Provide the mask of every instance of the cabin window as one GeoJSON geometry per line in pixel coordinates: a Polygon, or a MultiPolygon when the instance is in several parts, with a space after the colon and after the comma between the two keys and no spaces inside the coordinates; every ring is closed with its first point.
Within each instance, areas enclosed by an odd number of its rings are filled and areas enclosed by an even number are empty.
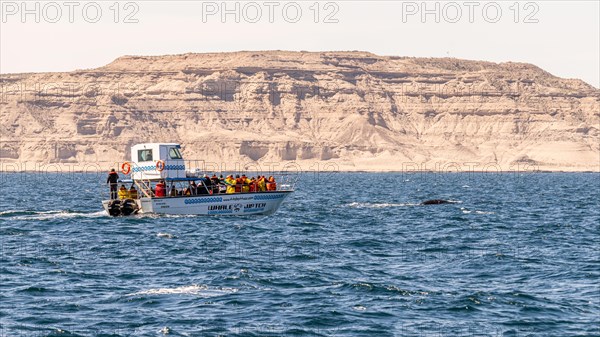
{"type": "Polygon", "coordinates": [[[152,150],[150,149],[145,149],[143,150],[138,150],[138,162],[153,161],[153,157],[152,150]]]}
{"type": "Polygon", "coordinates": [[[170,148],[169,153],[170,159],[182,159],[181,153],[180,153],[179,149],[175,148],[170,148]]]}

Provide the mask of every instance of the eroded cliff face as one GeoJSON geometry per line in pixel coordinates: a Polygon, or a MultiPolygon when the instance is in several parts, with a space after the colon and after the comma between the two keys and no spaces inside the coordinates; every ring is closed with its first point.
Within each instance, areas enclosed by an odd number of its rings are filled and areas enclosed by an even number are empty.
{"type": "Polygon", "coordinates": [[[385,57],[363,52],[326,52],[320,53],[271,51],[180,55],[156,57],[122,57],[101,68],[64,73],[0,74],[2,88],[0,101],[1,131],[0,156],[2,163],[101,163],[101,170],[114,161],[128,160],[131,144],[146,142],[180,142],[187,157],[230,166],[234,163],[279,163],[296,162],[303,166],[332,163],[342,170],[374,170],[433,169],[453,166],[509,170],[518,165],[528,165],[544,170],[600,170],[600,91],[582,81],[558,78],[532,65],[517,63],[496,63],[450,59],[385,57]]]}

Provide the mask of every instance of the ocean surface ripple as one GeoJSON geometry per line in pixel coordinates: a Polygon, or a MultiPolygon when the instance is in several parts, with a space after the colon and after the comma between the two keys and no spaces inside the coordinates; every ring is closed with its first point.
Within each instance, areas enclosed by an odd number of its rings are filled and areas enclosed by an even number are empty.
{"type": "Polygon", "coordinates": [[[215,217],[144,215],[114,218],[105,215],[100,206],[103,174],[2,174],[0,210],[0,336],[473,336],[600,336],[600,176],[596,174],[545,174],[541,173],[467,174],[406,173],[402,174],[348,173],[302,174],[297,190],[273,216],[215,217]],[[452,199],[453,204],[419,205],[425,199],[452,199]]]}

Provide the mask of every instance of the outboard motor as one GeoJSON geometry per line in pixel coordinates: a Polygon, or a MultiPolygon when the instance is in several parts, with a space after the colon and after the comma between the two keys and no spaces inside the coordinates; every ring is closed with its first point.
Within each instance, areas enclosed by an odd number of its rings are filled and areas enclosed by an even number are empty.
{"type": "Polygon", "coordinates": [[[109,215],[113,216],[117,216],[121,215],[121,201],[119,200],[111,200],[108,205],[108,211],[109,215]]]}
{"type": "Polygon", "coordinates": [[[120,214],[124,216],[126,216],[137,213],[139,209],[137,203],[132,199],[126,199],[121,202],[120,207],[120,214]]]}

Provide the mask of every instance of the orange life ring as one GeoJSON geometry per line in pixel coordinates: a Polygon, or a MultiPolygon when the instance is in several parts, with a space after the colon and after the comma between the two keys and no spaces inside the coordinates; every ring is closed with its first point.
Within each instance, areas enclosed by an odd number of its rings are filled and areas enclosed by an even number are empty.
{"type": "Polygon", "coordinates": [[[163,160],[159,160],[158,162],[157,160],[156,167],[157,171],[162,172],[165,168],[165,162],[163,160]]]}
{"type": "Polygon", "coordinates": [[[131,164],[128,162],[124,162],[121,166],[121,171],[122,173],[127,175],[128,174],[131,172],[131,164]]]}

